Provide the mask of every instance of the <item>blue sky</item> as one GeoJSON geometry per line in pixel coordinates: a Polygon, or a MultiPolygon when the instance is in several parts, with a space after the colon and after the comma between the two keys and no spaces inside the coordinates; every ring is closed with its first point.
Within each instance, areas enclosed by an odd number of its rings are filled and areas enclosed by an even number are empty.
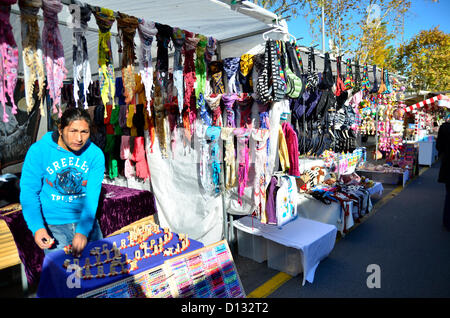
{"type": "MultiPolygon", "coordinates": [[[[405,31],[404,38],[406,42],[422,30],[428,30],[439,25],[439,29],[446,33],[450,33],[450,0],[441,0],[437,3],[435,3],[430,0],[412,0],[411,7],[405,19],[405,31]]],[[[304,38],[298,42],[301,44],[307,46],[311,45],[312,40],[309,30],[309,25],[306,21],[303,16],[299,16],[296,20],[292,20],[288,22],[289,32],[297,38],[302,37],[304,38]]],[[[321,37],[318,40],[312,43],[313,44],[319,44],[317,49],[321,51],[321,37]]],[[[328,41],[326,41],[326,45],[328,45],[328,41]]],[[[396,46],[396,43],[392,43],[396,46]]]]}

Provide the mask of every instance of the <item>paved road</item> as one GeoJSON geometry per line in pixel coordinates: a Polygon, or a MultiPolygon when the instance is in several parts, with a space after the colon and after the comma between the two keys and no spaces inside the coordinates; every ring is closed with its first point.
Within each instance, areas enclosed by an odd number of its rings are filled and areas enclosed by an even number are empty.
{"type": "MultiPolygon", "coordinates": [[[[316,272],[314,283],[301,286],[302,274],[288,280],[280,286],[273,287],[273,282],[268,288],[274,288],[267,292],[267,297],[272,298],[373,297],[393,298],[432,297],[436,298],[450,297],[450,232],[445,231],[442,226],[442,214],[444,195],[444,185],[436,183],[439,166],[439,161],[413,180],[395,196],[387,194],[393,198],[389,200],[383,200],[384,204],[378,206],[375,212],[338,242],[328,258],[321,262],[316,272]],[[379,268],[379,272],[371,271],[367,273],[367,267],[372,264],[379,268]],[[367,288],[367,280],[373,283],[379,283],[379,288],[367,288]]],[[[267,262],[260,264],[240,256],[236,255],[235,261],[247,295],[280,272],[267,268],[267,262]]]]}

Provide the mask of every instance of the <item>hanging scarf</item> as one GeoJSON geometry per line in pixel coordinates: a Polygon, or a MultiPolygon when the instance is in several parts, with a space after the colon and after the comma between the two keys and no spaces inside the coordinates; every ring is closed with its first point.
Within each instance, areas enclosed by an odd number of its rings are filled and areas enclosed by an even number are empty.
{"type": "Polygon", "coordinates": [[[225,88],[223,82],[223,63],[219,61],[214,61],[209,64],[209,71],[211,79],[211,89],[213,94],[224,94],[225,92],[225,88]]]}
{"type": "Polygon", "coordinates": [[[17,107],[14,100],[14,92],[17,81],[18,55],[18,49],[15,41],[10,22],[10,13],[11,5],[16,3],[18,0],[11,0],[7,1],[3,0],[0,5],[0,79],[1,77],[0,86],[0,101],[3,106],[3,115],[2,119],[5,123],[9,121],[9,117],[6,110],[7,99],[6,94],[8,94],[12,107],[11,113],[14,115],[17,114],[17,107]]]}
{"type": "Polygon", "coordinates": [[[115,20],[113,11],[105,8],[97,8],[93,12],[97,24],[99,28],[98,62],[99,68],[99,76],[101,96],[104,106],[109,102],[109,93],[112,99],[115,97],[115,77],[114,72],[113,57],[111,49],[111,35],[110,30],[115,20]]]}
{"type": "Polygon", "coordinates": [[[88,51],[86,38],[86,34],[88,26],[88,21],[90,21],[91,15],[91,10],[89,6],[76,0],[72,0],[72,3],[78,5],[79,10],[73,10],[72,14],[73,28],[73,91],[76,107],[78,107],[79,95],[79,83],[82,82],[83,84],[84,108],[87,109],[89,104],[88,99],[89,86],[92,84],[91,71],[88,55],[88,51]]]}
{"type": "Polygon", "coordinates": [[[253,84],[252,77],[253,65],[254,55],[249,54],[245,54],[241,56],[240,61],[240,67],[239,80],[243,87],[243,92],[246,93],[253,93],[253,84]]]}
{"type": "Polygon", "coordinates": [[[222,95],[222,100],[224,104],[227,114],[227,121],[225,125],[227,127],[231,127],[235,128],[236,126],[235,118],[234,105],[235,101],[239,98],[237,94],[226,94],[222,95]]]}
{"type": "Polygon", "coordinates": [[[212,114],[212,120],[211,124],[215,126],[223,126],[222,123],[222,114],[220,104],[222,98],[222,94],[220,94],[215,97],[210,96],[206,96],[204,97],[207,104],[211,110],[212,114]]]}
{"type": "Polygon", "coordinates": [[[225,188],[230,189],[235,186],[236,181],[235,164],[235,157],[234,138],[234,134],[233,136],[234,129],[229,127],[222,127],[221,132],[221,138],[225,143],[225,159],[224,157],[225,165],[225,188]]]}
{"type": "Polygon", "coordinates": [[[136,177],[145,180],[150,177],[150,173],[146,157],[145,146],[145,141],[144,137],[139,136],[134,138],[134,146],[133,151],[130,157],[130,160],[135,162],[135,165],[136,177]]]}
{"type": "Polygon", "coordinates": [[[242,198],[244,194],[245,186],[246,188],[248,180],[249,162],[249,149],[248,145],[249,137],[249,132],[252,131],[245,128],[239,128],[234,130],[234,134],[236,135],[238,144],[239,163],[238,168],[238,202],[242,207],[242,198]]]}
{"type": "Polygon", "coordinates": [[[202,35],[197,35],[198,41],[196,49],[195,70],[196,80],[196,84],[195,91],[196,99],[198,100],[200,93],[204,96],[206,81],[206,71],[205,54],[207,42],[207,38],[202,35]]]}
{"type": "Polygon", "coordinates": [[[362,86],[362,90],[363,90],[365,94],[369,93],[369,92],[371,88],[370,82],[368,74],[368,67],[366,62],[363,68],[362,86]]]}
{"type": "Polygon", "coordinates": [[[155,125],[156,129],[155,131],[158,138],[161,153],[163,158],[168,158],[167,150],[167,146],[166,133],[164,125],[165,117],[165,110],[162,95],[161,88],[158,83],[155,87],[154,105],[155,115],[155,125]]]}
{"type": "Polygon", "coordinates": [[[195,37],[195,34],[191,32],[185,30],[185,41],[183,49],[185,58],[184,63],[183,76],[185,85],[184,96],[184,105],[187,109],[183,117],[183,124],[187,134],[187,138],[190,139],[189,133],[192,134],[194,129],[194,123],[196,116],[195,109],[196,111],[196,104],[194,90],[194,86],[196,79],[195,68],[194,55],[199,39],[195,37]]]}
{"type": "Polygon", "coordinates": [[[42,54],[42,46],[37,19],[37,14],[42,5],[42,0],[19,0],[19,6],[21,14],[21,21],[22,25],[21,29],[22,41],[24,68],[25,93],[27,104],[27,112],[29,112],[33,109],[35,101],[34,101],[33,96],[35,81],[38,80],[39,88],[38,97],[40,100],[40,108],[41,116],[45,116],[44,106],[43,106],[45,90],[45,75],[42,54]]]}
{"type": "Polygon", "coordinates": [[[216,54],[217,44],[217,40],[212,37],[208,37],[208,40],[205,53],[205,60],[208,65],[212,62],[212,59],[215,54],[216,54]]]}
{"type": "Polygon", "coordinates": [[[212,178],[213,183],[214,187],[214,191],[216,194],[220,192],[220,185],[219,178],[221,170],[220,169],[220,154],[219,139],[221,131],[221,127],[209,126],[206,131],[205,136],[210,143],[210,156],[211,160],[212,178]]]}
{"type": "Polygon", "coordinates": [[[66,78],[67,72],[65,65],[64,48],[63,49],[61,34],[58,25],[58,13],[61,12],[62,8],[61,0],[43,0],[42,7],[44,19],[44,24],[42,33],[43,45],[43,51],[47,75],[47,87],[50,97],[53,101],[52,110],[54,114],[58,112],[58,117],[62,117],[61,102],[61,90],[63,86],[63,82],[66,78]]]}
{"type": "Polygon", "coordinates": [[[146,106],[149,115],[151,115],[150,105],[152,97],[153,87],[154,80],[153,75],[152,54],[151,49],[154,36],[158,33],[154,22],[148,22],[140,18],[138,26],[138,33],[140,40],[140,50],[138,51],[139,67],[140,68],[139,72],[141,76],[141,80],[144,85],[145,89],[145,94],[147,102],[146,106]]]}
{"type": "Polygon", "coordinates": [[[138,25],[138,19],[135,17],[119,12],[118,11],[117,24],[118,33],[121,41],[118,51],[122,54],[121,69],[124,89],[123,93],[125,97],[125,103],[128,104],[130,103],[135,94],[135,88],[136,86],[134,74],[134,62],[136,58],[134,43],[134,39],[138,25]]]}
{"type": "Polygon", "coordinates": [[[245,97],[236,101],[237,109],[239,110],[240,114],[240,127],[251,128],[252,126],[252,120],[251,116],[252,108],[254,101],[252,97],[251,96],[247,96],[245,97]]]}
{"type": "Polygon", "coordinates": [[[262,223],[267,223],[266,220],[267,218],[265,210],[266,202],[266,188],[268,184],[267,172],[268,147],[267,147],[269,139],[269,130],[265,129],[257,129],[252,131],[251,138],[256,142],[255,147],[255,164],[254,191],[254,203],[256,207],[256,212],[262,223]]]}
{"type": "Polygon", "coordinates": [[[354,86],[354,82],[352,70],[351,64],[351,60],[349,59],[347,59],[346,64],[346,77],[344,81],[344,86],[346,91],[347,90],[352,89],[354,86]]]}
{"type": "Polygon", "coordinates": [[[131,137],[123,135],[121,138],[120,154],[120,158],[125,161],[124,162],[124,175],[127,179],[133,177],[135,173],[134,168],[130,159],[131,158],[130,141],[131,137]]]}
{"type": "Polygon", "coordinates": [[[212,120],[210,115],[207,109],[205,99],[202,93],[200,93],[198,100],[198,105],[200,113],[200,117],[202,118],[203,122],[204,125],[211,126],[212,124],[212,120]]]}
{"type": "Polygon", "coordinates": [[[227,77],[228,85],[228,92],[229,94],[238,93],[241,91],[240,90],[238,78],[238,72],[240,65],[240,57],[231,57],[229,58],[225,58],[223,61],[223,67],[227,77]]]}
{"type": "Polygon", "coordinates": [[[182,116],[182,111],[184,107],[183,103],[184,101],[184,91],[183,70],[182,49],[184,45],[185,41],[185,35],[184,31],[178,28],[173,28],[172,39],[175,49],[173,67],[173,76],[174,84],[177,90],[177,97],[179,112],[179,118],[181,122],[182,116]]]}
{"type": "Polygon", "coordinates": [[[168,50],[171,37],[173,32],[172,27],[162,24],[156,23],[155,25],[158,31],[156,35],[157,43],[157,57],[156,68],[158,76],[158,80],[161,86],[163,99],[167,91],[169,77],[168,68],[168,50]]]}

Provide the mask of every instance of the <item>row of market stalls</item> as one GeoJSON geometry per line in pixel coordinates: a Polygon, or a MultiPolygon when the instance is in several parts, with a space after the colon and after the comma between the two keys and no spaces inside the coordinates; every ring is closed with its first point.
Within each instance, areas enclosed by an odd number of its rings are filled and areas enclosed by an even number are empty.
{"type": "MultiPolygon", "coordinates": [[[[18,76],[16,86],[3,90],[1,147],[5,150],[0,168],[5,169],[22,160],[29,146],[45,132],[54,128],[60,114],[66,107],[84,107],[91,113],[94,124],[90,139],[104,151],[106,162],[104,184],[151,192],[155,198],[158,224],[172,232],[183,233],[205,245],[214,244],[224,239],[230,242],[238,241],[238,253],[260,262],[267,260],[270,267],[295,275],[303,271],[305,281],[313,282],[314,272],[320,261],[331,252],[337,235],[343,235],[372,210],[372,197],[382,195],[384,182],[404,183],[414,172],[418,148],[413,142],[423,141],[423,106],[432,102],[448,103],[444,94],[411,106],[405,95],[406,80],[374,65],[361,65],[350,58],[319,53],[311,47],[302,46],[274,14],[247,1],[142,1],[131,4],[121,1],[48,1],[2,5],[2,11],[11,27],[1,26],[14,36],[2,38],[2,45],[19,58],[7,66],[18,76]],[[408,115],[416,112],[413,137],[408,137],[408,115]],[[29,64],[30,51],[36,64],[29,64]]],[[[11,86],[11,81],[5,62],[2,66],[3,82],[11,86]]],[[[135,208],[126,208],[126,213],[132,214],[139,204],[135,208]]]]}

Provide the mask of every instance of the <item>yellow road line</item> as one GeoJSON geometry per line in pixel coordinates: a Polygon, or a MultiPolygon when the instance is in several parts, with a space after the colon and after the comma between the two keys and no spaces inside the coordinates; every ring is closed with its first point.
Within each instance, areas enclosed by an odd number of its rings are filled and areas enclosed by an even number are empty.
{"type": "Polygon", "coordinates": [[[280,272],[274,276],[263,284],[247,295],[247,298],[265,298],[271,294],[286,282],[292,278],[292,276],[287,274],[283,272],[280,272]]]}
{"type": "MultiPolygon", "coordinates": [[[[260,286],[247,295],[247,298],[265,298],[267,297],[279,288],[285,283],[294,277],[283,272],[280,272],[260,286]]],[[[386,196],[378,201],[373,207],[372,211],[367,215],[360,221],[365,221],[369,217],[375,214],[376,210],[399,194],[404,188],[402,185],[399,185],[386,196]]],[[[422,175],[426,171],[430,168],[428,167],[424,167],[419,170],[418,176],[422,175]]],[[[417,177],[417,176],[410,179],[406,182],[405,186],[407,185],[417,177]]],[[[362,223],[363,222],[354,225],[350,231],[362,223]]],[[[336,244],[340,239],[338,238],[336,244]]]]}

